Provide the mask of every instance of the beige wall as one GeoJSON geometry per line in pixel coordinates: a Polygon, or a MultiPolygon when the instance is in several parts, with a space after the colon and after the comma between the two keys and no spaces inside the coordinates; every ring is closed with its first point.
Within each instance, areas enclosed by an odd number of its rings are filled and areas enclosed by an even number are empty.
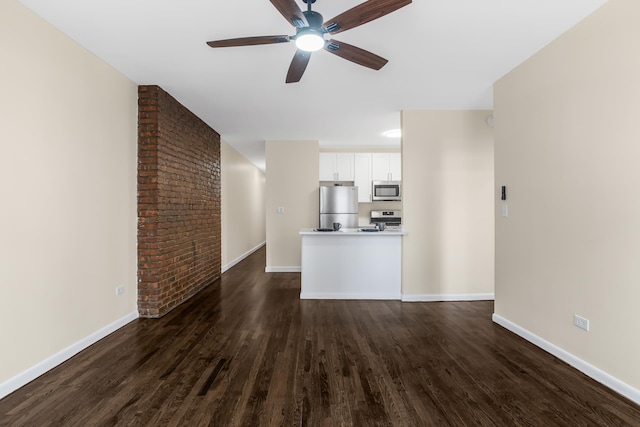
{"type": "Polygon", "coordinates": [[[222,201],[222,271],[225,271],[266,242],[266,225],[265,174],[232,147],[223,141],[221,145],[222,201]]]}
{"type": "Polygon", "coordinates": [[[0,51],[3,57],[0,72],[0,118],[0,182],[2,234],[0,238],[0,359],[0,385],[58,352],[112,323],[136,312],[136,154],[137,86],[13,0],[0,1],[0,51]],[[120,284],[126,285],[126,293],[116,298],[115,289],[120,284]]]}
{"type": "Polygon", "coordinates": [[[299,233],[300,228],[318,227],[319,197],[318,193],[319,183],[319,154],[318,141],[266,141],[266,188],[267,200],[266,205],[267,235],[267,271],[299,271],[301,263],[301,239],[299,233]],[[283,214],[277,214],[277,207],[285,208],[283,214]]]}
{"type": "Polygon", "coordinates": [[[636,0],[611,0],[592,15],[495,84],[496,184],[508,186],[509,218],[496,217],[496,313],[534,334],[633,387],[640,397],[640,323],[638,319],[640,296],[640,84],[640,56],[638,52],[640,37],[640,3],[636,0]],[[591,330],[587,333],[571,325],[574,313],[589,318],[591,330]]]}
{"type": "Polygon", "coordinates": [[[403,224],[409,234],[403,239],[403,298],[408,300],[451,299],[478,299],[491,298],[494,291],[493,144],[493,131],[485,122],[491,111],[442,111],[406,110],[402,112],[403,203],[403,224]]]}

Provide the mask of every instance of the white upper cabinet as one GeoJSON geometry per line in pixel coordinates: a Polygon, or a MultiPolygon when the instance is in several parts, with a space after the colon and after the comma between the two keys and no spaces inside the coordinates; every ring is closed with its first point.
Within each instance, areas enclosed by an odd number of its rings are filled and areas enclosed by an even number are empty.
{"type": "Polygon", "coordinates": [[[346,181],[354,181],[354,153],[336,153],[336,164],[337,180],[346,181]]]}
{"type": "Polygon", "coordinates": [[[354,153],[319,153],[319,181],[354,181],[354,153]]]}
{"type": "Polygon", "coordinates": [[[358,203],[368,203],[372,202],[371,193],[372,189],[371,180],[372,182],[371,173],[371,161],[372,155],[369,153],[355,153],[354,166],[354,185],[358,187],[358,203]]]}
{"type": "Polygon", "coordinates": [[[402,161],[400,153],[389,153],[389,172],[390,180],[395,181],[402,181],[402,161]]]}
{"type": "Polygon", "coordinates": [[[384,181],[388,180],[389,166],[389,158],[388,153],[374,153],[372,156],[372,181],[384,181]]]}
{"type": "Polygon", "coordinates": [[[336,160],[335,153],[319,153],[319,181],[333,181],[335,177],[336,167],[336,160]]]}
{"type": "Polygon", "coordinates": [[[401,181],[401,153],[372,153],[372,181],[401,181]]]}

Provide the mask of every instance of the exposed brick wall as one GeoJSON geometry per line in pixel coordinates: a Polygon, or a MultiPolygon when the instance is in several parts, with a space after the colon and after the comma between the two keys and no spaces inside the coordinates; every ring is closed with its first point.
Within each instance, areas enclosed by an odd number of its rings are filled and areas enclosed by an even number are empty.
{"type": "Polygon", "coordinates": [[[221,265],[221,200],[220,135],[158,86],[139,86],[138,97],[138,310],[142,317],[160,317],[220,277],[221,265]]]}

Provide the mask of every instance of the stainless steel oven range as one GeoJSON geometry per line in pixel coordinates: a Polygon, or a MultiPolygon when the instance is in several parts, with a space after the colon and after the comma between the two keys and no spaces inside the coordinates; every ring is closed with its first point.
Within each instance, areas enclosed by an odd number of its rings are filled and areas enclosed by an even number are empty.
{"type": "Polygon", "coordinates": [[[400,227],[402,223],[402,210],[370,210],[370,222],[372,225],[376,225],[381,222],[385,223],[389,227],[400,227]]]}

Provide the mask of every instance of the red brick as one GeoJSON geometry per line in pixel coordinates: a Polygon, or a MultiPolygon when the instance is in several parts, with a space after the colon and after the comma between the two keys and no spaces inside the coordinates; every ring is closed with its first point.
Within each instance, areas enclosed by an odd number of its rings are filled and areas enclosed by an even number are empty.
{"type": "Polygon", "coordinates": [[[220,229],[220,135],[158,86],[139,86],[138,137],[138,274],[139,292],[138,306],[141,317],[160,317],[220,277],[221,234],[220,229]]]}

